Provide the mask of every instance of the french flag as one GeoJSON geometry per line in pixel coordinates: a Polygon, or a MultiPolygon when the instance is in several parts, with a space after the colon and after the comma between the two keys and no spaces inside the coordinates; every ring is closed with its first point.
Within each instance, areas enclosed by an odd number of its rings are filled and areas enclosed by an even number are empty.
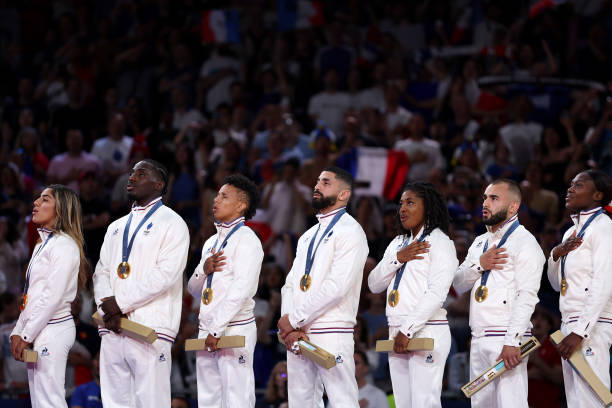
{"type": "Polygon", "coordinates": [[[201,33],[202,41],[205,43],[240,43],[240,28],[238,11],[234,10],[207,10],[202,13],[201,33]]]}
{"type": "Polygon", "coordinates": [[[296,0],[278,0],[278,27],[279,31],[287,31],[315,26],[323,25],[325,21],[323,11],[323,7],[322,2],[318,1],[296,0]]]}
{"type": "Polygon", "coordinates": [[[400,192],[405,182],[406,176],[409,169],[409,161],[407,155],[403,151],[374,147],[354,147],[339,157],[336,162],[336,165],[350,172],[355,180],[355,194],[384,197],[389,200],[395,200],[400,192]]]}

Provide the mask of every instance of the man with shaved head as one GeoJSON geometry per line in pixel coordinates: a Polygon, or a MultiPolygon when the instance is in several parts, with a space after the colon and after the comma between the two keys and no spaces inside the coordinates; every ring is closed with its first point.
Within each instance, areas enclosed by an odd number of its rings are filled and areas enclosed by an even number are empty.
{"type": "Polygon", "coordinates": [[[186,263],[189,246],[189,234],[187,226],[180,216],[161,202],[168,183],[168,172],[163,165],[153,160],[147,159],[136,163],[130,173],[127,186],[128,197],[133,203],[130,214],[114,222],[108,227],[93,279],[95,300],[105,325],[98,328],[102,339],[100,355],[100,374],[102,402],[105,407],[169,407],[171,402],[170,395],[171,346],[178,332],[182,307],[183,273],[186,263]],[[123,317],[154,329],[158,338],[154,343],[150,344],[125,336],[120,329],[120,319],[123,317]]]}
{"type": "Polygon", "coordinates": [[[545,258],[537,240],[519,223],[518,212],[521,202],[521,190],[516,182],[508,179],[498,179],[489,184],[484,193],[482,215],[488,231],[476,238],[469,249],[467,257],[457,271],[454,281],[454,288],[461,293],[471,290],[469,321],[472,333],[470,356],[470,378],[473,379],[501,358],[508,370],[471,397],[473,408],[527,408],[527,359],[521,359],[520,347],[524,340],[531,336],[531,326],[530,319],[538,299],[537,295],[545,258]]]}

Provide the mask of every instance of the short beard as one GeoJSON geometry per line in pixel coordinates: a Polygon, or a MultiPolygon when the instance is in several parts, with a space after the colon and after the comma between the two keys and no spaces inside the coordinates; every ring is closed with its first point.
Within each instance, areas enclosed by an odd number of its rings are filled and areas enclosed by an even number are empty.
{"type": "Polygon", "coordinates": [[[328,197],[322,196],[322,198],[317,198],[313,197],[311,201],[311,204],[313,208],[317,210],[321,210],[329,207],[335,205],[337,201],[337,197],[328,197]]]}
{"type": "Polygon", "coordinates": [[[507,219],[508,211],[509,207],[505,207],[507,208],[501,210],[496,213],[491,214],[491,215],[488,219],[484,219],[482,220],[485,225],[492,226],[499,224],[507,219]]]}

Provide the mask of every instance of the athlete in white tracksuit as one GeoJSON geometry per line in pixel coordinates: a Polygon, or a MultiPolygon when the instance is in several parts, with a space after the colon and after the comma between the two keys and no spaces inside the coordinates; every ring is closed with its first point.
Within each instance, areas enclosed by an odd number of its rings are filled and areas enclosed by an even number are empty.
{"type": "MultiPolygon", "coordinates": [[[[40,240],[34,249],[26,275],[25,302],[22,303],[22,311],[11,335],[12,352],[16,359],[21,360],[23,345],[31,346],[38,354],[38,362],[28,364],[28,379],[32,408],[50,408],[67,407],[65,397],[65,382],[67,355],[75,340],[75,324],[71,314],[71,304],[77,292],[82,249],[73,237],[61,229],[68,224],[63,223],[39,221],[45,212],[45,207],[50,208],[51,200],[63,202],[57,207],[71,208],[73,220],[69,229],[81,231],[80,226],[74,228],[75,224],[80,222],[80,208],[76,194],[62,186],[54,185],[44,190],[34,206],[33,222],[46,226],[38,229],[40,240]],[[72,205],[65,200],[66,195],[72,195],[72,205]],[[64,197],[58,197],[61,189],[64,193],[64,197]],[[75,210],[79,213],[78,218],[74,214],[75,210]]],[[[54,216],[56,212],[54,206],[48,214],[54,216]]]]}
{"type": "Polygon", "coordinates": [[[182,305],[183,272],[185,267],[189,245],[189,234],[187,226],[180,216],[171,209],[161,204],[161,194],[165,187],[168,173],[157,162],[146,160],[136,164],[128,182],[128,191],[136,202],[130,212],[131,220],[126,236],[128,242],[135,236],[127,262],[130,266],[130,274],[122,279],[118,273],[118,267],[122,262],[124,230],[130,217],[125,216],[115,221],[108,227],[93,279],[95,299],[99,312],[105,319],[105,327],[100,327],[99,332],[102,338],[100,356],[100,373],[102,402],[105,407],[169,407],[171,399],[170,394],[171,347],[179,327],[182,305]],[[122,315],[133,321],[154,329],[159,337],[154,343],[149,344],[112,331],[122,315]],[[107,306],[110,302],[112,307],[112,316],[107,306]],[[149,218],[142,222],[150,214],[149,218]]]}
{"type": "Polygon", "coordinates": [[[281,318],[279,322],[280,333],[289,350],[300,333],[305,333],[309,340],[336,356],[336,365],[328,370],[303,357],[287,351],[289,405],[309,408],[320,406],[320,381],[322,380],[331,405],[336,408],[358,407],[358,390],[355,377],[353,328],[356,320],[364,266],[368,252],[367,240],[361,227],[353,217],[343,212],[350,196],[351,176],[342,170],[332,167],[323,171],[315,188],[313,203],[322,211],[317,216],[319,222],[300,237],[294,262],[281,291],[282,295],[281,318]],[[302,290],[300,284],[305,274],[307,253],[312,240],[313,246],[311,253],[315,254],[310,273],[311,282],[307,290],[302,290]],[[322,208],[319,203],[328,203],[333,201],[333,205],[322,208]],[[338,222],[328,231],[329,225],[335,218],[338,222]]]}
{"type": "MultiPolygon", "coordinates": [[[[562,319],[561,332],[566,336],[572,334],[579,336],[577,347],[598,378],[609,388],[610,384],[610,369],[609,352],[612,340],[612,220],[601,209],[599,203],[589,203],[589,197],[594,184],[584,177],[588,172],[578,174],[568,191],[567,206],[570,210],[575,207],[578,211],[572,215],[573,226],[566,231],[563,238],[564,242],[552,251],[548,260],[548,277],[554,289],[560,292],[562,277],[562,254],[567,254],[563,273],[568,287],[559,302],[562,319]],[[587,201],[586,205],[577,202],[586,195],[587,201]],[[582,237],[576,237],[581,231],[585,232],[582,237]]],[[[565,388],[568,406],[580,408],[603,407],[602,403],[588,385],[564,358],[562,362],[565,388]]],[[[572,354],[567,351],[566,357],[572,354]]]]}
{"type": "Polygon", "coordinates": [[[487,226],[488,232],[476,238],[469,249],[465,261],[460,265],[454,280],[454,288],[460,293],[470,290],[470,311],[469,322],[472,333],[470,356],[470,379],[474,378],[488,368],[500,358],[504,358],[507,367],[514,367],[494,380],[471,397],[472,408],[527,408],[528,381],[527,374],[527,357],[518,363],[520,356],[519,347],[530,333],[531,326],[530,319],[538,299],[537,295],[545,258],[539,245],[533,235],[520,225],[509,235],[502,248],[498,248],[501,239],[518,220],[517,211],[520,204],[520,191],[514,182],[495,181],[486,188],[483,206],[483,221],[491,220],[497,224],[487,226]],[[486,298],[481,302],[475,301],[476,290],[482,283],[483,272],[486,268],[481,262],[489,263],[490,256],[496,257],[486,283],[488,291],[486,298]],[[511,356],[511,363],[505,358],[507,352],[517,353],[519,357],[511,356]],[[485,246],[489,249],[483,254],[485,246]],[[500,213],[502,218],[496,218],[500,213]]]}
{"type": "Polygon", "coordinates": [[[441,307],[445,300],[458,265],[454,244],[439,227],[448,228],[448,215],[445,203],[430,183],[411,183],[405,190],[400,201],[400,218],[406,234],[399,235],[389,244],[382,259],[368,277],[368,286],[374,294],[387,290],[387,299],[394,295],[391,291],[396,290],[397,302],[387,302],[386,313],[389,326],[389,339],[395,339],[399,331],[409,339],[426,337],[434,339],[434,351],[420,351],[405,353],[389,353],[389,364],[395,401],[399,407],[430,408],[442,406],[440,400],[445,363],[450,349],[451,337],[445,310],[441,307]],[[421,242],[430,244],[427,248],[405,263],[398,260],[398,253],[412,243],[417,244],[421,242]],[[444,216],[434,225],[425,216],[427,207],[438,206],[444,216]],[[414,207],[420,205],[423,211],[411,211],[414,207]],[[410,230],[417,231],[413,236],[410,230]],[[403,264],[406,268],[400,273],[403,264]]]}

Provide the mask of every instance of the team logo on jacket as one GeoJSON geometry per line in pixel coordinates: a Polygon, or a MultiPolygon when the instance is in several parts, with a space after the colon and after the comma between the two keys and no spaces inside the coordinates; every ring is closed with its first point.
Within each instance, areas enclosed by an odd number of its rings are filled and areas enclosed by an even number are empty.
{"type": "Polygon", "coordinates": [[[48,347],[44,347],[41,352],[41,356],[49,356],[50,354],[47,348],[48,347]]]}
{"type": "Polygon", "coordinates": [[[331,230],[325,239],[324,238],[324,243],[327,243],[332,235],[333,233],[333,229],[332,232],[331,230]]]}
{"type": "Polygon", "coordinates": [[[243,355],[240,355],[238,358],[238,363],[241,364],[245,364],[246,362],[246,360],[243,355]]]}
{"type": "Polygon", "coordinates": [[[119,228],[117,228],[113,231],[112,236],[116,236],[118,234],[119,230],[119,228]]]}
{"type": "Polygon", "coordinates": [[[143,233],[144,235],[148,235],[151,231],[151,229],[153,225],[153,223],[152,222],[148,224],[144,232],[143,233]]]}
{"type": "Polygon", "coordinates": [[[344,362],[344,360],[343,360],[341,355],[338,355],[335,360],[336,362],[336,364],[340,364],[344,362]]]}
{"type": "Polygon", "coordinates": [[[483,242],[481,240],[476,246],[477,248],[481,247],[483,242]]]}
{"type": "Polygon", "coordinates": [[[166,360],[165,354],[163,353],[161,353],[158,360],[160,362],[165,362],[166,360]]]}
{"type": "Polygon", "coordinates": [[[591,348],[592,347],[587,347],[587,349],[585,351],[585,355],[588,356],[593,356],[594,354],[591,348]]]}
{"type": "Polygon", "coordinates": [[[429,364],[433,364],[434,362],[433,356],[432,354],[428,354],[426,358],[426,361],[425,362],[429,364]]]}

